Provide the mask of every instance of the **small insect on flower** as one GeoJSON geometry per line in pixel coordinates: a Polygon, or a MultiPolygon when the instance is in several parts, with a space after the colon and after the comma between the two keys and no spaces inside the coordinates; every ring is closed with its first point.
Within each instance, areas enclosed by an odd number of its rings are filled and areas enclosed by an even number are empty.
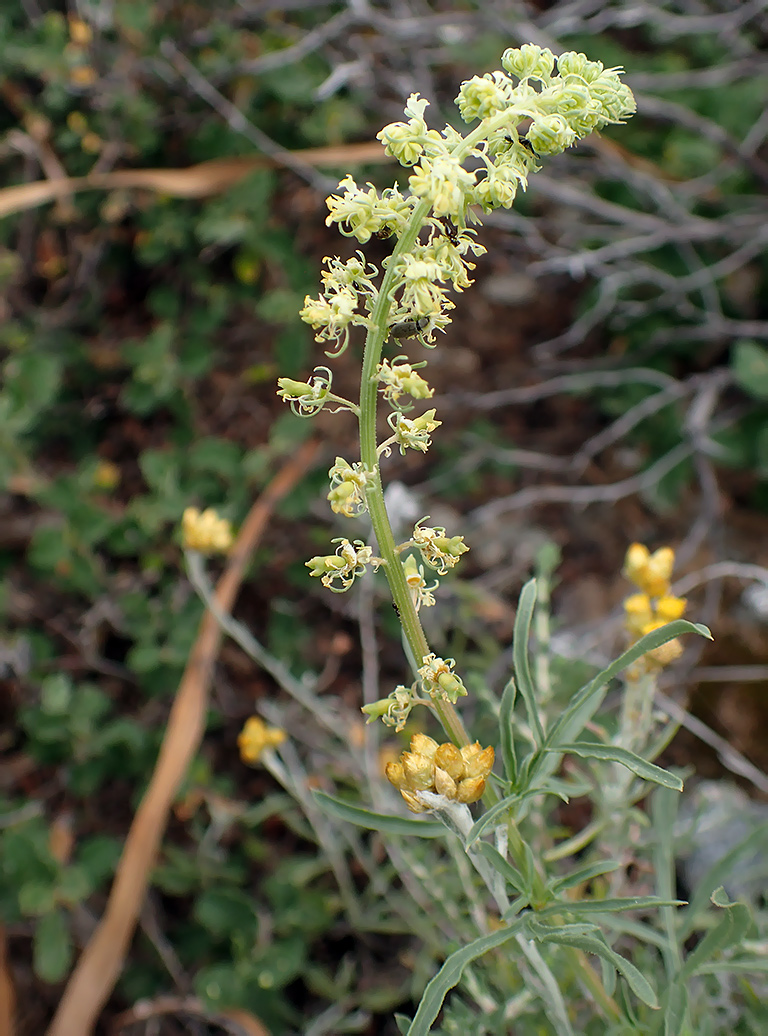
{"type": "Polygon", "coordinates": [[[445,235],[451,244],[458,245],[459,241],[459,228],[454,225],[448,217],[445,217],[440,220],[445,235]]]}
{"type": "Polygon", "coordinates": [[[391,325],[390,330],[392,336],[398,339],[403,339],[416,337],[420,332],[426,329],[431,319],[425,315],[415,320],[405,320],[391,325]]]}
{"type": "MultiPolygon", "coordinates": [[[[519,135],[517,141],[530,155],[534,159],[538,161],[540,157],[527,137],[523,135],[519,135]]],[[[511,135],[507,134],[505,140],[510,144],[514,144],[516,141],[511,135]]]]}

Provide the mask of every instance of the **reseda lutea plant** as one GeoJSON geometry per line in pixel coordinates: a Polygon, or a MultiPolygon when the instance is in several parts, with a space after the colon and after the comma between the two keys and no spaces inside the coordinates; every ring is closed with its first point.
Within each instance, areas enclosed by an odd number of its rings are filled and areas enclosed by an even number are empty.
{"type": "Polygon", "coordinates": [[[328,257],[321,296],[307,299],[300,317],[318,331],[315,340],[332,343],[327,355],[339,355],[347,346],[351,328],[364,327],[366,339],[358,403],[333,393],[331,369],[322,366],[308,382],[279,378],[279,393],[301,416],[313,416],[326,406],[353,411],[359,421],[360,461],[337,460],[329,471],[331,510],[351,518],[369,512],[379,554],[361,541],[341,538],[334,554],[314,557],[306,565],[333,592],[345,592],[370,565],[385,572],[415,666],[414,683],[365,708],[371,720],[380,717],[400,731],[415,704],[431,706],[451,740],[462,748],[470,739],[454,707],[466,690],[453,661],[431,653],[419,619],[419,609],[433,604],[436,582],[428,583],[424,567],[442,576],[468,549],[462,537],[418,521],[409,540],[396,544],[385,507],[380,464],[393,449],[427,451],[440,422],[433,407],[415,418],[407,416],[414,400],[427,400],[434,393],[419,370],[426,365],[402,355],[382,360],[384,343],[393,338],[399,350],[407,339],[431,348],[450,322],[451,288],[458,293],[470,285],[471,259],[485,252],[470,224],[482,223],[479,213],[510,206],[543,157],[560,153],[594,130],[621,121],[636,109],[632,93],[620,80],[619,73],[572,51],[556,57],[536,45],[506,50],[501,59],[503,69],[463,82],[456,102],[464,122],[477,124],[465,137],[449,125],[441,132],[428,128],[424,115],[428,102],[414,93],[405,108],[408,121],[389,124],[378,135],[388,152],[411,171],[408,196],[395,186],[379,192],[370,184],[361,189],[349,175],[339,183],[345,193],[329,197],[327,224],[336,223],[341,233],[364,244],[374,237],[392,237],[395,245],[381,272],[360,253],[346,261],[328,257]],[[376,420],[379,395],[389,409],[390,436],[379,444],[376,420]],[[476,170],[463,167],[469,159],[476,170]]]}
{"type": "MultiPolygon", "coordinates": [[[[670,595],[671,552],[651,554],[635,544],[626,571],[648,599],[633,597],[632,645],[621,657],[562,700],[555,700],[541,630],[548,628],[547,573],[525,585],[517,609],[513,648],[514,672],[495,708],[502,775],[493,772],[497,749],[471,741],[455,706],[468,692],[454,661],[432,653],[419,620],[420,609],[432,605],[439,577],[454,567],[468,548],[461,534],[418,521],[406,542],[396,543],[385,507],[381,467],[393,449],[427,451],[440,424],[434,407],[410,417],[414,401],[428,401],[433,394],[419,361],[402,352],[412,340],[430,349],[450,322],[451,292],[470,286],[471,259],[484,252],[475,235],[482,213],[509,206],[541,161],[607,124],[620,122],[634,111],[634,100],[618,73],[573,52],[555,58],[551,51],[528,45],[503,53],[502,70],[463,83],[457,101],[461,116],[475,126],[464,136],[450,126],[437,133],[424,120],[426,101],[412,94],[405,109],[407,121],[390,124],[378,134],[389,153],[411,169],[409,194],[341,180],[342,193],[328,198],[329,222],[364,245],[371,237],[392,238],[394,249],[379,271],[359,250],[352,259],[327,258],[320,297],[306,299],[301,315],[334,357],[346,348],[353,328],[364,327],[366,336],[358,401],[335,394],[331,369],[323,365],[305,382],[281,377],[278,394],[300,415],[310,417],[326,408],[353,412],[359,422],[360,458],[337,458],[330,470],[329,504],[335,513],[352,518],[368,513],[377,546],[341,537],[334,553],[309,559],[309,572],[333,592],[344,592],[370,567],[385,572],[406,639],[414,681],[362,710],[401,732],[413,708],[421,703],[435,713],[449,740],[442,744],[420,732],[386,774],[413,813],[431,812],[451,835],[445,844],[456,860],[459,884],[435,897],[456,907],[452,917],[468,921],[439,971],[428,983],[413,1020],[396,1017],[403,1034],[425,1036],[468,965],[482,961],[466,980],[482,1016],[449,1029],[449,1014],[463,1009],[458,997],[446,1009],[444,1032],[505,1033],[515,1018],[515,1031],[590,1036],[636,1032],[681,1034],[690,1032],[686,982],[707,956],[684,961],[683,930],[674,916],[671,823],[661,824],[657,895],[636,895],[617,880],[606,896],[605,874],[626,872],[620,861],[643,816],[637,806],[652,782],[671,793],[683,789],[680,777],[652,764],[675,728],[671,722],[659,733],[653,707],[655,671],[677,654],[676,638],[684,632],[710,633],[680,617],[685,603],[670,595]],[[626,701],[621,721],[594,722],[611,682],[647,655],[651,660],[626,701]],[[585,795],[600,808],[586,830],[558,842],[556,802],[585,795]],[[611,919],[627,910],[647,916],[664,909],[662,928],[631,921],[639,947],[637,965],[613,946],[621,929],[611,919]],[[660,944],[665,955],[661,997],[647,976],[655,968],[660,944]],[[527,650],[536,609],[539,652],[534,677],[527,650]],[[389,436],[377,441],[377,407],[380,397],[388,410],[389,436]],[[560,768],[564,757],[578,760],[575,780],[560,768]],[[475,821],[468,806],[482,798],[487,809],[475,821]],[[599,798],[607,774],[617,791],[599,798]],[[626,839],[614,854],[613,831],[626,839]],[[383,348],[391,340],[394,356],[383,358],[383,348]],[[589,955],[600,957],[601,971],[593,968],[589,955]],[[493,951],[514,942],[514,953],[493,951]],[[632,993],[616,986],[619,973],[632,993]],[[647,928],[651,951],[642,943],[647,928]]],[[[328,813],[390,836],[434,834],[435,824],[371,811],[318,792],[315,797],[328,813]]],[[[742,911],[719,895],[723,932],[742,931],[742,911]]],[[[417,865],[431,883],[445,879],[444,860],[436,871],[417,865]]],[[[672,816],[669,800],[656,799],[659,816],[672,816]]],[[[713,953],[726,944],[710,940],[713,953]]]]}

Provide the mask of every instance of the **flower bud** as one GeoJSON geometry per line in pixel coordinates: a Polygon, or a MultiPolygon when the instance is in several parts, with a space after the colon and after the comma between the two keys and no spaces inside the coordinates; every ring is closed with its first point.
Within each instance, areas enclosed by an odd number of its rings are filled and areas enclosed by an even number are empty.
{"type": "Polygon", "coordinates": [[[460,750],[464,763],[464,770],[466,778],[487,778],[491,772],[495,761],[495,754],[493,746],[482,749],[478,741],[470,745],[465,746],[460,750]]]}
{"type": "Polygon", "coordinates": [[[683,648],[682,644],[678,638],[675,638],[653,650],[648,653],[650,658],[658,665],[663,667],[678,659],[683,654],[683,648]]]}
{"type": "Polygon", "coordinates": [[[650,556],[642,577],[643,581],[643,587],[650,596],[656,597],[665,595],[668,590],[674,564],[674,551],[668,547],[662,547],[650,556]]]}
{"type": "Polygon", "coordinates": [[[385,768],[385,776],[399,791],[406,787],[406,779],[402,763],[398,762],[388,762],[385,768]]]}
{"type": "Polygon", "coordinates": [[[644,545],[639,543],[632,543],[627,551],[623,572],[626,578],[637,585],[639,585],[638,580],[645,571],[650,555],[648,548],[644,545]]]}
{"type": "Polygon", "coordinates": [[[532,44],[525,44],[519,48],[507,48],[501,58],[501,65],[505,70],[521,79],[532,78],[543,80],[548,80],[554,71],[555,55],[548,49],[544,49],[532,44]]]}
{"type": "Polygon", "coordinates": [[[306,382],[301,382],[285,377],[280,377],[277,382],[279,389],[277,394],[285,399],[295,399],[313,392],[312,386],[306,382]]]}
{"type": "Polygon", "coordinates": [[[576,138],[576,134],[561,115],[553,114],[546,116],[537,116],[533,121],[527,133],[527,138],[534,150],[540,155],[548,155],[560,153],[573,144],[576,138]]]}
{"type": "Polygon", "coordinates": [[[402,755],[402,764],[407,786],[412,790],[428,790],[433,786],[434,768],[433,762],[429,757],[407,752],[402,755]]]}
{"type": "Polygon", "coordinates": [[[438,747],[438,743],[430,737],[420,732],[418,732],[412,735],[410,745],[412,752],[423,756],[431,760],[435,757],[438,747]]]}
{"type": "Polygon", "coordinates": [[[417,795],[407,790],[402,789],[401,794],[411,812],[418,813],[430,812],[430,807],[422,804],[417,795]]]}
{"type": "Polygon", "coordinates": [[[435,765],[455,780],[461,779],[465,774],[465,767],[464,760],[458,748],[454,745],[450,743],[444,743],[438,747],[434,757],[435,765]]]}
{"type": "Polygon", "coordinates": [[[436,765],[434,780],[435,791],[449,799],[454,800],[457,796],[457,785],[455,780],[444,770],[436,765]]]}
{"type": "Polygon", "coordinates": [[[463,779],[458,785],[456,798],[460,803],[469,804],[479,801],[485,791],[486,781],[481,777],[463,779]]]}

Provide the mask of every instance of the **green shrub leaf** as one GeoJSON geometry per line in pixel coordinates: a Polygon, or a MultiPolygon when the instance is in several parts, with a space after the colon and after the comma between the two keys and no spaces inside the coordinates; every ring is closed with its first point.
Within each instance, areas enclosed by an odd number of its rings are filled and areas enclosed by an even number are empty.
{"type": "Polygon", "coordinates": [[[337,818],[370,830],[377,830],[390,835],[416,835],[420,837],[436,837],[447,834],[445,827],[437,821],[421,820],[380,813],[352,805],[320,791],[313,790],[312,795],[323,811],[337,818]]]}
{"type": "Polygon", "coordinates": [[[551,751],[576,755],[582,758],[591,758],[617,762],[645,780],[676,791],[683,791],[683,782],[679,777],[660,767],[648,762],[633,752],[617,746],[588,742],[577,742],[560,745],[551,751]]]}

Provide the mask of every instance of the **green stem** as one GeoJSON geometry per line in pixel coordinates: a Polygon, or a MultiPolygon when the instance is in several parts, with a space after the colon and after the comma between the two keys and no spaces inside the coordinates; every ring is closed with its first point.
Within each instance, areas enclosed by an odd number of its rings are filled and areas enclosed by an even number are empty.
{"type": "MultiPolygon", "coordinates": [[[[371,323],[366,340],[361,377],[359,426],[361,459],[366,468],[375,472],[375,477],[366,489],[366,500],[380,555],[385,561],[384,569],[406,639],[418,664],[431,652],[406,582],[404,569],[396,549],[396,544],[385,505],[377,451],[377,433],[376,426],[378,395],[376,372],[389,328],[388,319],[392,303],[391,293],[395,281],[397,260],[401,254],[411,252],[430,208],[430,202],[425,200],[415,206],[409,224],[394,249],[371,316],[371,323]]],[[[469,743],[470,737],[451,702],[434,700],[435,711],[447,735],[460,747],[469,743]]]]}

